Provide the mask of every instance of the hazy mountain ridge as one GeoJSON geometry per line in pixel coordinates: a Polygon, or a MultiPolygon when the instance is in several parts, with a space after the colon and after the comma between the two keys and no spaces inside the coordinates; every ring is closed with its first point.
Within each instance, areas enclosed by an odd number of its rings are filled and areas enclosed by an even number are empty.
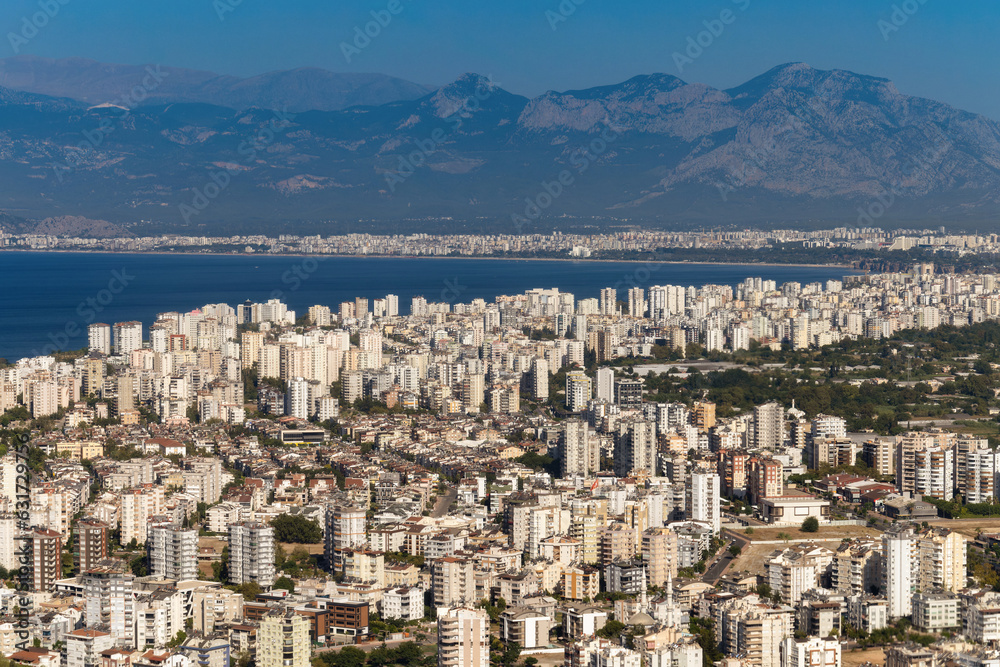
{"type": "Polygon", "coordinates": [[[81,58],[50,59],[33,56],[16,56],[0,60],[0,86],[43,95],[70,98],[92,105],[123,99],[138,87],[138,102],[149,104],[178,103],[201,103],[240,109],[252,107],[288,109],[293,112],[313,110],[338,110],[357,105],[380,105],[399,100],[415,99],[432,92],[432,88],[381,74],[334,73],[323,69],[306,67],[243,78],[204,71],[156,65],[123,65],[103,63],[81,58]],[[160,75],[153,79],[148,76],[151,70],[160,75]]]}
{"type": "Polygon", "coordinates": [[[366,219],[386,222],[420,218],[501,219],[500,232],[564,172],[570,181],[542,212],[547,217],[619,217],[652,224],[784,223],[803,220],[814,226],[858,222],[860,209],[880,200],[879,225],[898,220],[992,220],[1000,211],[1000,123],[937,102],[903,95],[886,79],[791,64],[777,67],[737,87],[722,91],[662,74],[638,76],[620,84],[579,91],[549,92],[529,100],[472,73],[420,98],[334,111],[311,110],[276,118],[275,112],[252,108],[241,111],[207,104],[150,104],[132,110],[76,107],[0,95],[0,207],[31,217],[78,215],[120,223],[147,218],[175,228],[239,229],[243,223],[366,219]],[[225,187],[191,215],[180,215],[222,171],[228,176],[225,187]],[[113,128],[93,143],[94,127],[113,128]]]}

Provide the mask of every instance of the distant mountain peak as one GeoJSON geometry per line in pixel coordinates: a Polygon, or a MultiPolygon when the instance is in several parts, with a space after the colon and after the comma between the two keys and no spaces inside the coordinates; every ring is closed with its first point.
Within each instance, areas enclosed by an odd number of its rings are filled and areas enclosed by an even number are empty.
{"type": "Polygon", "coordinates": [[[464,73],[453,82],[442,87],[428,97],[436,115],[443,118],[448,117],[461,110],[469,114],[474,114],[482,109],[513,104],[514,106],[521,107],[527,102],[526,98],[515,95],[505,90],[489,76],[485,76],[477,73],[464,73]]]}

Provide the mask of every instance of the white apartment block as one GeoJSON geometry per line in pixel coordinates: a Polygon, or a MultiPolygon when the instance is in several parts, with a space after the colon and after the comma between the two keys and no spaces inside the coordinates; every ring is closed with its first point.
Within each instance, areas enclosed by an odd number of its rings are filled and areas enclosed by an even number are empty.
{"type": "Polygon", "coordinates": [[[841,648],[840,641],[835,638],[825,638],[811,637],[800,639],[789,637],[784,640],[781,645],[781,667],[841,667],[841,648]]]}
{"type": "Polygon", "coordinates": [[[400,587],[385,590],[381,600],[383,618],[400,619],[405,621],[418,620],[424,617],[424,590],[416,587],[400,587]]]}
{"type": "Polygon", "coordinates": [[[272,586],[276,577],[275,562],[275,550],[274,529],[270,526],[259,522],[245,521],[229,526],[229,569],[230,581],[235,584],[254,582],[265,588],[272,586]]]}
{"type": "Polygon", "coordinates": [[[721,528],[721,506],[720,479],[717,473],[706,472],[693,472],[686,488],[686,512],[689,520],[708,524],[716,534],[721,528]]]}
{"type": "Polygon", "coordinates": [[[167,527],[156,527],[149,531],[148,549],[150,574],[157,577],[181,581],[198,579],[198,534],[196,530],[167,527]]]}

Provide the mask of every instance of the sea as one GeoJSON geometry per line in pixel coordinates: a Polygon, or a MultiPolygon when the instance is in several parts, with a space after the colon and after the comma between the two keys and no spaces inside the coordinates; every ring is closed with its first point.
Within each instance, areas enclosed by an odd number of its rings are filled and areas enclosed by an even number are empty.
{"type": "Polygon", "coordinates": [[[60,350],[75,350],[87,346],[87,325],[97,322],[141,321],[146,329],[162,311],[188,312],[207,304],[257,302],[279,297],[301,316],[313,305],[326,305],[335,311],[341,302],[364,296],[370,300],[398,294],[401,314],[408,314],[411,298],[422,295],[430,302],[468,303],[479,297],[492,302],[497,295],[522,293],[532,288],[554,288],[574,294],[577,299],[596,298],[603,287],[617,287],[623,301],[628,287],[670,284],[699,287],[706,284],[736,285],[749,277],[805,283],[835,279],[856,273],[847,268],[796,266],[476,259],[451,258],[346,257],[38,252],[0,251],[0,356],[10,361],[60,350]]]}

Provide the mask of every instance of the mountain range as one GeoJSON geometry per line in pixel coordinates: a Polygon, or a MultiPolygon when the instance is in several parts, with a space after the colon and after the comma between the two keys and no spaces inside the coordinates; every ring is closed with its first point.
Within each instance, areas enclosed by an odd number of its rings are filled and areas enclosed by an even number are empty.
{"type": "Polygon", "coordinates": [[[70,98],[92,105],[127,99],[135,104],[199,103],[242,109],[253,107],[267,108],[280,107],[295,112],[314,110],[331,111],[359,105],[378,105],[400,100],[416,99],[432,92],[435,88],[380,74],[337,73],[309,67],[267,73],[247,78],[218,74],[211,72],[156,65],[131,65],[109,64],[82,58],[50,59],[27,55],[0,59],[0,86],[41,95],[70,98]]]}
{"type": "Polygon", "coordinates": [[[355,106],[336,87],[344,76],[306,69],[234,81],[203,73],[172,69],[142,104],[124,104],[120,97],[128,81],[142,80],[144,68],[103,70],[89,61],[75,62],[60,79],[58,61],[15,67],[8,58],[0,68],[0,189],[0,209],[27,219],[91,219],[151,230],[205,233],[274,230],[340,233],[344,231],[525,232],[637,224],[662,227],[742,225],[820,227],[943,224],[989,229],[1000,212],[1000,123],[938,102],[904,95],[888,80],[839,70],[821,71],[800,63],[781,65],[735,88],[721,90],[664,74],[640,75],[619,84],[524,98],[472,73],[436,90],[376,75],[355,106]]]}

